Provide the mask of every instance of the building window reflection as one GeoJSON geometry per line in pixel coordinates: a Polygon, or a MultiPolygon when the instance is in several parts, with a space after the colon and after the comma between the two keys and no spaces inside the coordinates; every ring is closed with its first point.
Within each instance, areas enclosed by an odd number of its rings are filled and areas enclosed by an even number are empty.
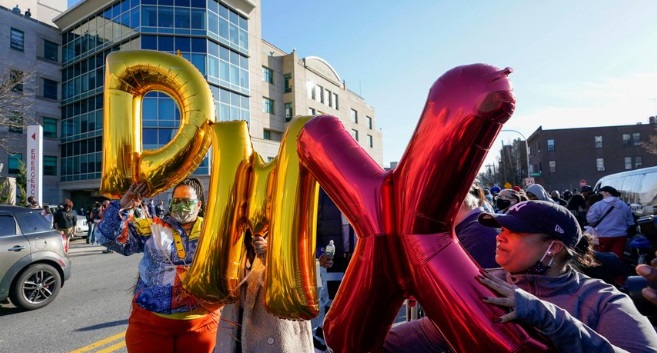
{"type": "MultiPolygon", "coordinates": [[[[214,97],[218,120],[250,120],[249,96],[248,21],[244,16],[215,0],[123,0],[106,7],[78,23],[62,34],[62,114],[60,125],[62,161],[59,166],[61,181],[99,179],[102,153],[102,114],[104,66],[107,55],[120,49],[146,49],[177,53],[193,64],[207,79],[214,97]]],[[[148,146],[162,146],[174,136],[180,123],[180,114],[174,101],[162,92],[150,92],[143,100],[144,149],[148,146]]],[[[209,164],[207,157],[195,173],[208,173],[209,164]]]]}

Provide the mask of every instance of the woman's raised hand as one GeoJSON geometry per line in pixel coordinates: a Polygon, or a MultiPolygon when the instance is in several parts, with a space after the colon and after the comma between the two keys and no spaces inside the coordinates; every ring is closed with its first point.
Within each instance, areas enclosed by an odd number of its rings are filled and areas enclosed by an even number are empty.
{"type": "Polygon", "coordinates": [[[142,195],[146,193],[147,189],[147,184],[144,182],[133,182],[130,186],[128,190],[124,193],[120,201],[120,206],[122,209],[126,208],[132,208],[136,203],[136,201],[141,201],[142,195]]]}

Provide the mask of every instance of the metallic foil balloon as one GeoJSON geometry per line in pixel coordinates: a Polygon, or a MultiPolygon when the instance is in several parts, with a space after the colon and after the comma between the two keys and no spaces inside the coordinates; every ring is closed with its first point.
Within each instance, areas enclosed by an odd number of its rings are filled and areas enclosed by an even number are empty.
{"type": "Polygon", "coordinates": [[[315,263],[315,249],[318,197],[319,187],[308,171],[300,167],[297,146],[298,133],[310,117],[296,117],[290,124],[282,141],[277,158],[271,201],[271,223],[268,241],[269,249],[267,255],[264,294],[266,308],[274,315],[291,319],[302,319],[307,320],[317,316],[319,309],[316,280],[315,263]]]}
{"type": "Polygon", "coordinates": [[[104,115],[103,162],[100,192],[109,197],[118,198],[126,190],[133,181],[146,181],[149,186],[148,194],[143,196],[148,197],[170,188],[193,172],[202,161],[210,145],[209,126],[215,119],[215,107],[211,91],[203,76],[193,65],[183,58],[163,52],[144,50],[114,52],[107,56],[104,92],[104,115]],[[157,150],[142,150],[142,105],[144,95],[152,91],[161,91],[170,95],[177,104],[181,115],[180,126],[177,133],[171,141],[157,150]]]}
{"type": "Polygon", "coordinates": [[[229,303],[239,299],[238,285],[240,280],[240,264],[243,255],[245,206],[247,206],[251,163],[254,154],[246,121],[215,122],[212,127],[212,155],[211,176],[208,194],[206,214],[196,253],[183,285],[187,290],[208,301],[229,303]]]}
{"type": "Polygon", "coordinates": [[[228,303],[238,299],[243,259],[245,255],[244,237],[247,230],[254,236],[268,236],[267,268],[265,274],[265,300],[268,310],[280,317],[291,319],[309,319],[317,315],[318,307],[314,253],[317,210],[318,186],[308,172],[300,169],[296,152],[296,140],[299,130],[310,118],[294,118],[280,146],[279,156],[269,163],[264,163],[261,157],[253,151],[246,121],[216,122],[212,127],[212,163],[207,212],[194,261],[183,284],[187,290],[211,303],[228,303]]]}
{"type": "Polygon", "coordinates": [[[358,237],[354,254],[323,326],[327,344],[336,352],[367,352],[380,350],[386,335],[405,297],[414,296],[423,308],[427,316],[435,322],[455,352],[537,352],[549,350],[542,337],[534,338],[516,323],[497,323],[492,320],[502,315],[502,309],[483,303],[480,297],[497,295],[475,279],[481,270],[458,244],[453,233],[454,218],[494,139],[513,112],[516,102],[507,76],[512,70],[477,64],[452,69],[436,81],[432,87],[419,123],[398,166],[392,171],[384,172],[349,135],[337,118],[326,116],[316,117],[302,129],[298,144],[300,159],[352,224],[358,237]]]}

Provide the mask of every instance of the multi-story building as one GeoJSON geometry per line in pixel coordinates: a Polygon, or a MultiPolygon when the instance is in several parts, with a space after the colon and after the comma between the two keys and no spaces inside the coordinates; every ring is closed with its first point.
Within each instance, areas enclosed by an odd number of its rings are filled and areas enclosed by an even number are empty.
{"type": "MultiPolygon", "coordinates": [[[[498,176],[502,184],[509,183],[512,185],[525,185],[528,177],[528,171],[527,146],[525,140],[516,139],[509,145],[504,145],[500,151],[500,158],[498,167],[498,176]]],[[[492,179],[490,175],[488,179],[492,179]]],[[[490,182],[490,180],[485,181],[490,182]]]]}
{"type": "MultiPolygon", "coordinates": [[[[57,162],[59,158],[59,141],[58,126],[60,115],[59,100],[60,96],[59,89],[61,79],[60,68],[60,34],[57,28],[31,17],[25,17],[24,13],[12,12],[10,8],[0,6],[0,49],[0,60],[3,64],[2,74],[24,72],[28,80],[14,89],[16,94],[23,94],[31,99],[17,117],[26,125],[40,124],[43,128],[43,181],[41,199],[43,203],[57,203],[61,202],[58,186],[58,177],[57,162]]],[[[4,165],[2,176],[18,176],[20,163],[27,161],[27,135],[25,129],[4,127],[0,128],[2,138],[11,140],[11,150],[0,150],[0,162],[4,165]]]]}
{"type": "Polygon", "coordinates": [[[67,9],[67,0],[22,0],[18,1],[14,0],[0,0],[0,6],[10,9],[19,14],[42,22],[52,26],[54,26],[53,19],[62,13],[67,9]]]}
{"type": "MultiPolygon", "coordinates": [[[[205,77],[214,96],[218,120],[247,120],[255,150],[268,160],[275,157],[288,120],[294,115],[328,113],[340,117],[352,134],[378,163],[382,163],[381,133],[375,127],[374,111],[361,97],[349,91],[331,66],[320,58],[299,59],[295,52],[285,53],[262,40],[260,0],[111,0],[101,1],[83,0],[53,20],[61,30],[62,50],[61,139],[60,144],[59,187],[63,197],[69,197],[75,204],[86,205],[93,199],[101,196],[98,191],[101,172],[103,125],[103,85],[105,58],[113,51],[132,49],[149,49],[180,54],[194,65],[205,77]]],[[[154,149],[165,145],[175,135],[179,122],[178,108],[172,99],[164,93],[152,92],[143,97],[143,149],[154,149]]],[[[208,185],[211,159],[207,157],[194,174],[208,185]]]]}
{"type": "Polygon", "coordinates": [[[541,184],[547,190],[553,190],[578,189],[582,180],[588,184],[594,185],[598,179],[606,175],[639,168],[657,165],[657,155],[651,154],[641,145],[649,141],[649,136],[657,134],[654,118],[648,124],[545,130],[540,127],[528,138],[530,169],[530,173],[535,182],[541,184]]]}
{"type": "Polygon", "coordinates": [[[261,96],[263,118],[253,122],[252,134],[266,140],[255,148],[264,151],[270,156],[275,155],[278,144],[286,128],[286,124],[295,116],[311,116],[327,114],[339,117],[346,129],[360,145],[379,165],[383,165],[381,132],[375,126],[375,115],[374,108],[367,104],[362,97],[348,89],[345,82],[328,62],[318,57],[310,57],[300,58],[295,51],[288,53],[263,40],[261,58],[262,67],[260,73],[253,76],[261,78],[260,90],[252,90],[254,100],[261,96]]]}
{"type": "MultiPolygon", "coordinates": [[[[249,72],[259,65],[249,58],[258,57],[252,44],[259,36],[259,11],[256,1],[240,0],[223,2],[199,0],[117,0],[100,2],[87,0],[79,3],[54,20],[62,32],[62,135],[61,144],[60,189],[77,204],[88,204],[91,199],[101,196],[98,191],[101,172],[103,125],[103,85],[105,58],[113,51],[132,49],[148,49],[180,54],[194,65],[207,79],[215,100],[218,119],[251,121],[249,72]]],[[[170,97],[160,92],[150,92],[143,99],[143,148],[154,149],[163,146],[175,135],[180,121],[178,108],[170,97]]],[[[209,181],[209,165],[207,158],[195,172],[207,185],[209,181]]]]}

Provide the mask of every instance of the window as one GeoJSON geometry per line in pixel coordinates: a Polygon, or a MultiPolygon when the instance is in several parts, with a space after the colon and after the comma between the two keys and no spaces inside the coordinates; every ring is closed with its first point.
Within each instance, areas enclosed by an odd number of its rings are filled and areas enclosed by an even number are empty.
{"type": "Polygon", "coordinates": [[[285,103],[285,121],[288,122],[293,118],[293,110],[292,103],[285,103]]]}
{"type": "Polygon", "coordinates": [[[58,62],[58,44],[44,39],[44,50],[43,57],[47,60],[58,62]]]}
{"type": "Polygon", "coordinates": [[[624,169],[627,170],[631,170],[632,168],[632,157],[624,157],[624,169]]]}
{"type": "Polygon", "coordinates": [[[358,130],[354,129],[352,129],[351,132],[352,137],[357,141],[359,141],[358,130]]]}
{"type": "Polygon", "coordinates": [[[324,97],[324,88],[322,86],[318,85],[317,84],[318,90],[318,94],[320,103],[324,103],[325,102],[324,97]]]}
{"type": "Polygon", "coordinates": [[[308,113],[309,115],[314,116],[316,115],[316,110],[313,108],[309,108],[308,113]]]}
{"type": "Polygon", "coordinates": [[[594,138],[595,144],[595,148],[602,148],[602,136],[595,136],[595,140],[594,138]]]}
{"type": "Polygon", "coordinates": [[[339,110],[338,97],[337,93],[333,93],[334,101],[334,108],[337,110],[339,110]]]}
{"type": "Polygon", "coordinates": [[[367,137],[368,137],[368,141],[369,147],[371,147],[372,149],[373,145],[373,136],[368,134],[367,137]]]}
{"type": "Polygon", "coordinates": [[[48,156],[44,155],[43,158],[43,175],[52,176],[56,176],[57,174],[57,157],[55,156],[48,156]]]}
{"type": "Polygon", "coordinates": [[[626,147],[631,146],[630,134],[622,134],[622,143],[624,147],[626,147]]]}
{"type": "Polygon", "coordinates": [[[271,114],[274,114],[274,100],[264,97],[263,98],[263,112],[271,114]]]}
{"type": "Polygon", "coordinates": [[[53,80],[45,79],[43,79],[43,95],[42,93],[43,98],[51,99],[56,100],[58,99],[57,88],[57,82],[53,80]]]}
{"type": "Polygon", "coordinates": [[[284,81],[285,93],[289,93],[292,92],[292,74],[285,74],[284,77],[284,81]]]}
{"type": "Polygon", "coordinates": [[[549,172],[552,173],[556,173],[556,161],[549,161],[549,172]]]}
{"type": "Polygon", "coordinates": [[[642,168],[643,166],[642,160],[642,156],[635,156],[634,161],[634,167],[637,168],[642,168]]]}
{"type": "Polygon", "coordinates": [[[263,72],[263,81],[273,84],[273,72],[272,70],[268,68],[263,66],[262,68],[263,72]]]}
{"type": "Polygon", "coordinates": [[[9,154],[8,157],[8,173],[11,174],[19,174],[20,170],[20,167],[22,163],[22,154],[18,153],[19,154],[9,154]]]}
{"type": "Polygon", "coordinates": [[[350,114],[351,120],[352,122],[357,124],[358,122],[358,112],[356,110],[352,109],[351,108],[350,114]]]}
{"type": "Polygon", "coordinates": [[[329,107],[333,107],[333,95],[331,91],[327,89],[326,91],[327,97],[327,103],[329,107]]]}
{"type": "Polygon", "coordinates": [[[632,142],[634,146],[639,146],[641,141],[640,137],[640,133],[633,133],[632,136],[632,142]]]}
{"type": "Polygon", "coordinates": [[[57,138],[57,119],[51,118],[43,117],[42,122],[43,129],[43,133],[44,137],[51,138],[57,138]]]}
{"type": "Polygon", "coordinates": [[[264,129],[263,134],[263,139],[267,140],[271,140],[272,139],[271,136],[271,131],[266,129],[264,129]]]}
{"type": "Polygon", "coordinates": [[[24,73],[20,71],[16,70],[11,70],[10,73],[10,79],[14,86],[12,87],[12,91],[17,92],[23,92],[23,87],[24,73]]]}
{"type": "Polygon", "coordinates": [[[14,236],[17,232],[16,227],[16,223],[14,219],[11,215],[4,215],[0,216],[0,237],[10,236],[14,236]]]}
{"type": "Polygon", "coordinates": [[[553,139],[548,139],[547,142],[547,150],[548,152],[555,151],[555,140],[553,139]]]}
{"type": "Polygon", "coordinates": [[[312,100],[316,100],[316,90],[314,85],[310,82],[309,83],[309,95],[310,95],[312,100]]]}
{"type": "Polygon", "coordinates": [[[371,117],[367,116],[366,117],[367,125],[370,130],[373,128],[373,122],[371,117]]]}
{"type": "Polygon", "coordinates": [[[596,165],[597,171],[605,171],[604,159],[602,158],[597,158],[596,161],[596,165]]]}
{"type": "Polygon", "coordinates": [[[23,131],[24,124],[23,117],[20,113],[16,112],[10,113],[8,121],[9,125],[8,130],[9,132],[18,133],[22,133],[23,131]]]}
{"type": "Polygon", "coordinates": [[[24,32],[20,30],[13,28],[11,28],[10,39],[10,47],[17,50],[23,51],[24,49],[24,32]]]}

